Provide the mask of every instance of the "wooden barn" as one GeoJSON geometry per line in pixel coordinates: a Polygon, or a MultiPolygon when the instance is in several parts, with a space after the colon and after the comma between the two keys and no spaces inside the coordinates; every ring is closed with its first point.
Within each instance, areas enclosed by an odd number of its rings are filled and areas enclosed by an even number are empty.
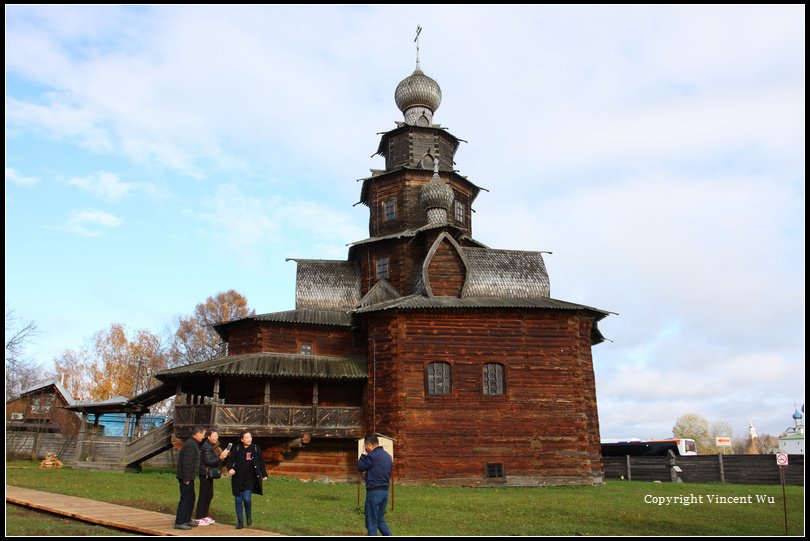
{"type": "Polygon", "coordinates": [[[230,352],[226,357],[165,371],[156,376],[177,394],[174,423],[177,434],[187,434],[193,424],[219,427],[225,441],[234,441],[239,430],[248,427],[263,448],[272,474],[347,481],[356,477],[357,439],[372,431],[394,438],[396,477],[400,482],[527,485],[600,483],[603,477],[591,347],[603,340],[597,325],[609,312],[551,297],[548,276],[541,252],[492,249],[474,239],[472,206],[482,189],[456,171],[454,157],[461,140],[432,120],[441,100],[440,86],[418,68],[396,88],[395,100],[405,119],[382,136],[377,153],[385,158],[385,167],[363,180],[359,201],[369,208],[369,237],[351,243],[346,260],[297,260],[295,310],[253,316],[215,326],[230,352]]]}
{"type": "Polygon", "coordinates": [[[72,395],[56,380],[38,384],[22,391],[18,396],[6,402],[6,431],[21,432],[56,433],[71,435],[75,435],[80,431],[81,419],[75,414],[63,408],[74,403],[72,395]]]}

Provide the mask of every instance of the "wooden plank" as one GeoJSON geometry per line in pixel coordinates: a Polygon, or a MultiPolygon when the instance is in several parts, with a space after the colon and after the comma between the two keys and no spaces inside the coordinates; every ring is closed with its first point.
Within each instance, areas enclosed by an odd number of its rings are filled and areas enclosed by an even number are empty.
{"type": "Polygon", "coordinates": [[[98,501],[6,485],[6,502],[104,526],[147,535],[170,536],[255,536],[280,535],[269,531],[246,528],[236,530],[233,526],[217,523],[207,526],[194,528],[190,530],[174,530],[174,515],[154,512],[98,501]]]}

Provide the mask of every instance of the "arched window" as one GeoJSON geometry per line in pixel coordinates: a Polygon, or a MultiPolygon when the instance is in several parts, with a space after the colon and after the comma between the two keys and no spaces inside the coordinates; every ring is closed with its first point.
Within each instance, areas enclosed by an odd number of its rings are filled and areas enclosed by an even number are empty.
{"type": "Polygon", "coordinates": [[[483,366],[483,389],[484,395],[503,395],[505,392],[505,383],[503,365],[496,363],[488,363],[483,366]]]}
{"type": "Polygon", "coordinates": [[[429,154],[425,154],[422,159],[421,161],[421,165],[423,169],[432,170],[434,167],[434,158],[429,154]]]}
{"type": "Polygon", "coordinates": [[[435,362],[427,365],[426,370],[425,379],[426,395],[446,395],[451,393],[451,368],[449,363],[441,362],[435,362]]]}

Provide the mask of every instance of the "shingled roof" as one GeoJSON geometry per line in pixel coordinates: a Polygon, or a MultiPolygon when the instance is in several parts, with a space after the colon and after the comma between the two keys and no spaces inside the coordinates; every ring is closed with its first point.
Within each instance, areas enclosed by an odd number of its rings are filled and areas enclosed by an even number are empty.
{"type": "Polygon", "coordinates": [[[297,378],[341,380],[365,380],[367,376],[366,361],[362,358],[262,352],[239,355],[233,355],[162,371],[155,376],[158,380],[165,381],[192,376],[245,376],[254,377],[265,376],[281,378],[297,378]]]}
{"type": "Polygon", "coordinates": [[[468,275],[463,294],[466,297],[537,298],[548,298],[550,294],[549,278],[540,252],[464,247],[463,252],[469,264],[468,275]]]}
{"type": "Polygon", "coordinates": [[[343,260],[315,260],[290,258],[297,262],[296,287],[296,310],[352,310],[361,300],[359,270],[355,262],[343,260]]]}

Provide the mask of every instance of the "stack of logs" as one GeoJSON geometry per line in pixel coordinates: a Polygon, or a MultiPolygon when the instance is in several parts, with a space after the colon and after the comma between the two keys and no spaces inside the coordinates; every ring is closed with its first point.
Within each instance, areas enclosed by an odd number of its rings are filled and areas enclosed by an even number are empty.
{"type": "Polygon", "coordinates": [[[290,455],[294,453],[296,449],[302,447],[311,441],[311,434],[305,433],[301,437],[290,440],[282,445],[268,448],[265,453],[265,457],[272,462],[282,462],[290,455]]]}
{"type": "Polygon", "coordinates": [[[64,465],[57,457],[54,453],[47,452],[44,460],[42,460],[40,464],[40,468],[60,468],[64,465]]]}

